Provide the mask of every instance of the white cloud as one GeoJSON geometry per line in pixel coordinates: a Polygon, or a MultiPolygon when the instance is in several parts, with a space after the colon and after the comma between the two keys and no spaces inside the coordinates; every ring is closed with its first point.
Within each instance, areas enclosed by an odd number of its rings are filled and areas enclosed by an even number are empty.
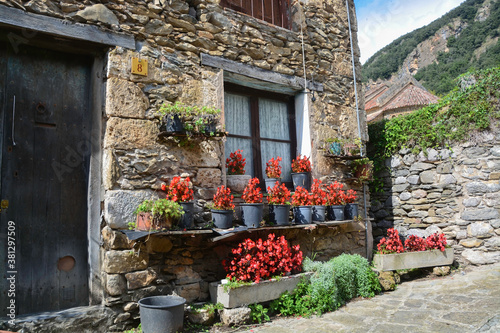
{"type": "Polygon", "coordinates": [[[358,38],[361,51],[361,63],[363,63],[376,52],[399,37],[418,28],[425,26],[457,6],[465,0],[445,0],[441,1],[429,0],[407,1],[409,0],[398,0],[387,2],[383,2],[376,0],[365,7],[361,8],[357,11],[358,25],[358,38]]]}

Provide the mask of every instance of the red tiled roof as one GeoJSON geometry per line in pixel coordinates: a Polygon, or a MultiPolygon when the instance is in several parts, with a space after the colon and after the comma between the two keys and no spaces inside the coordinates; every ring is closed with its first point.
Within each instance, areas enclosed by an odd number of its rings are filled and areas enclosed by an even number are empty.
{"type": "Polygon", "coordinates": [[[367,122],[369,123],[373,121],[380,116],[383,112],[384,111],[378,111],[367,115],[367,122]]]}
{"type": "Polygon", "coordinates": [[[365,110],[369,111],[370,110],[374,108],[379,106],[378,102],[377,101],[379,97],[383,94],[389,89],[386,85],[382,85],[372,89],[365,94],[365,110]]]}
{"type": "Polygon", "coordinates": [[[382,110],[384,111],[413,106],[424,106],[438,101],[438,98],[430,93],[424,89],[418,87],[411,83],[409,83],[400,91],[384,106],[382,110]]]}

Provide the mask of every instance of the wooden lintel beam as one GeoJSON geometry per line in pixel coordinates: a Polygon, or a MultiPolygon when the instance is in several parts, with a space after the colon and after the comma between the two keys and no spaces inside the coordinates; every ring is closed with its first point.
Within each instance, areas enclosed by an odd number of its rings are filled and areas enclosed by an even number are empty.
{"type": "MultiPolygon", "coordinates": [[[[202,53],[201,56],[201,64],[204,65],[222,69],[225,71],[245,76],[262,81],[289,87],[299,91],[304,89],[304,79],[300,77],[282,74],[257,67],[244,64],[221,57],[217,57],[202,53]]],[[[316,82],[307,81],[307,88],[310,90],[319,91],[323,91],[323,85],[316,82]]]]}
{"type": "Polygon", "coordinates": [[[135,41],[132,35],[108,31],[106,31],[96,26],[86,24],[78,23],[42,15],[26,12],[22,10],[5,6],[0,6],[0,24],[3,24],[16,27],[28,29],[45,33],[52,35],[87,41],[95,43],[113,46],[119,46],[131,49],[135,49],[135,41]]]}

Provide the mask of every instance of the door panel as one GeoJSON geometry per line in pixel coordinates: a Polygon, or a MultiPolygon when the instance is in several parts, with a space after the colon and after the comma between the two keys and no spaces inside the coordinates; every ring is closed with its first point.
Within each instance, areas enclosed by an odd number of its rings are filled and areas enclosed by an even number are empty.
{"type": "MultiPolygon", "coordinates": [[[[91,58],[26,47],[16,53],[8,51],[1,55],[5,80],[1,87],[4,92],[2,107],[3,131],[1,178],[1,199],[9,199],[9,207],[1,212],[1,232],[4,236],[8,221],[14,221],[16,226],[16,260],[17,277],[16,307],[18,314],[55,310],[88,304],[87,223],[87,195],[90,148],[90,129],[89,90],[91,58]]],[[[4,310],[8,296],[1,294],[0,305],[4,310]]],[[[5,262],[2,266],[2,277],[8,271],[5,262]]]]}

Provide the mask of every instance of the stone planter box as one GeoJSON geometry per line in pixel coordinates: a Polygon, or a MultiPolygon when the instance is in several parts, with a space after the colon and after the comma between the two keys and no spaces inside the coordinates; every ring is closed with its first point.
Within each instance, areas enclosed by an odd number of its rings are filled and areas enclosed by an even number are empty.
{"type": "Polygon", "coordinates": [[[280,295],[286,291],[292,292],[301,280],[303,278],[309,279],[311,273],[302,273],[300,274],[283,277],[279,279],[266,280],[261,282],[228,290],[228,292],[224,292],[224,285],[219,282],[214,282],[209,285],[211,300],[214,304],[219,302],[226,308],[234,308],[246,305],[264,302],[276,299],[280,297],[280,295]]]}
{"type": "Polygon", "coordinates": [[[452,265],[454,258],[454,253],[453,248],[446,248],[444,252],[437,250],[432,250],[416,252],[410,252],[390,254],[375,254],[373,260],[374,267],[378,270],[385,271],[407,269],[427,267],[452,265]]]}

